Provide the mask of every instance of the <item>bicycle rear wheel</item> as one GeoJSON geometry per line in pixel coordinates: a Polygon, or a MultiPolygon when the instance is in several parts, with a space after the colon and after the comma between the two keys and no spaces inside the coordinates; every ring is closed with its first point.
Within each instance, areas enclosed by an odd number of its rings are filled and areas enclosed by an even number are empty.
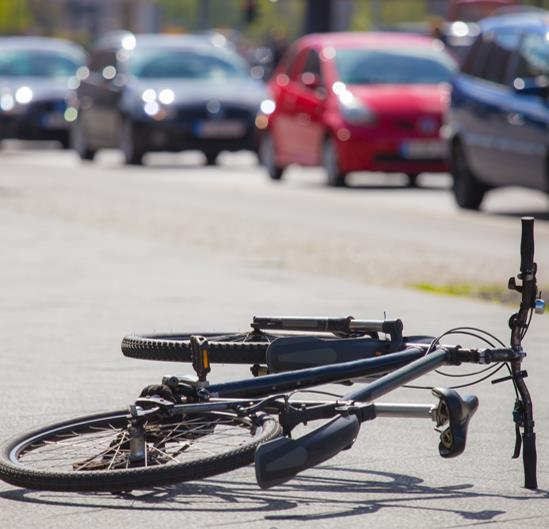
{"type": "Polygon", "coordinates": [[[56,491],[121,491],[158,486],[199,479],[227,472],[251,463],[257,446],[261,443],[278,435],[280,428],[275,419],[267,415],[252,417],[240,417],[230,412],[199,412],[161,419],[153,417],[144,423],[144,455],[137,462],[130,449],[130,417],[128,411],[114,411],[74,419],[44,427],[18,436],[4,444],[0,450],[0,478],[11,484],[32,489],[56,491]]]}
{"type": "Polygon", "coordinates": [[[191,352],[190,337],[194,335],[202,336],[208,339],[210,362],[215,363],[246,364],[265,364],[265,352],[272,341],[281,336],[259,332],[231,332],[223,333],[201,332],[192,332],[184,334],[166,334],[132,335],[125,336],[122,341],[121,348],[124,355],[131,358],[165,361],[191,362],[191,352]]]}

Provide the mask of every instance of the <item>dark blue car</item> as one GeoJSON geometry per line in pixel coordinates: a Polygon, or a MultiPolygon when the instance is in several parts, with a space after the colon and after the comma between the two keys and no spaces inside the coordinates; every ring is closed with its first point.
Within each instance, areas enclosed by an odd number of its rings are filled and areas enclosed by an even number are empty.
{"type": "Polygon", "coordinates": [[[478,210],[486,192],[492,188],[517,185],[549,192],[549,11],[538,12],[508,15],[485,19],[481,24],[481,32],[471,48],[452,84],[451,106],[448,117],[449,150],[454,194],[459,207],[478,210]]]}

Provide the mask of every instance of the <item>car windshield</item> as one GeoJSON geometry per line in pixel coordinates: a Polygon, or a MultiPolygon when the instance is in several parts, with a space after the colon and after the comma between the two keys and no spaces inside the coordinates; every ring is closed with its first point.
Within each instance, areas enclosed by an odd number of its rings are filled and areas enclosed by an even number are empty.
{"type": "Polygon", "coordinates": [[[131,73],[139,78],[150,79],[154,78],[163,79],[200,79],[223,80],[248,77],[248,73],[244,62],[239,59],[219,54],[207,53],[203,51],[172,49],[160,48],[162,49],[136,49],[131,58],[129,68],[131,73]]]}
{"type": "Polygon", "coordinates": [[[472,3],[466,3],[457,6],[452,15],[452,19],[468,22],[476,22],[482,19],[489,16],[499,8],[501,8],[507,5],[511,5],[511,3],[503,3],[499,1],[493,1],[487,0],[485,1],[480,1],[472,3]]]}
{"type": "Polygon", "coordinates": [[[344,84],[435,84],[449,82],[455,70],[455,66],[451,58],[440,52],[427,50],[399,49],[370,50],[353,48],[337,50],[335,60],[340,79],[344,84]]]}
{"type": "Polygon", "coordinates": [[[0,52],[0,76],[9,77],[29,77],[52,78],[67,78],[74,75],[81,63],[72,56],[61,54],[57,52],[39,50],[5,49],[0,52]]]}

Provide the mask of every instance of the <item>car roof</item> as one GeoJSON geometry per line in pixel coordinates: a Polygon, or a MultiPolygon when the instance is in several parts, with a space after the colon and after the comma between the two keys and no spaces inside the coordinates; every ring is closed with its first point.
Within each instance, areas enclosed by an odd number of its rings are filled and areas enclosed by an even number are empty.
{"type": "Polygon", "coordinates": [[[9,37],[0,37],[0,48],[26,49],[33,50],[46,50],[68,52],[77,55],[85,56],[85,51],[81,46],[69,40],[46,37],[39,37],[35,36],[31,37],[21,36],[11,36],[9,37]]]}
{"type": "Polygon", "coordinates": [[[544,10],[540,11],[529,11],[504,14],[497,16],[486,18],[480,22],[481,31],[490,31],[498,28],[507,27],[518,27],[527,28],[533,30],[538,29],[541,31],[547,31],[549,28],[549,11],[544,10]]]}
{"type": "Polygon", "coordinates": [[[118,48],[122,46],[122,41],[126,38],[134,38],[135,47],[147,46],[162,47],[180,47],[206,49],[213,49],[220,48],[212,42],[211,37],[204,35],[193,35],[155,34],[135,34],[124,31],[119,31],[108,34],[99,39],[94,47],[95,49],[118,48]]]}
{"type": "Polygon", "coordinates": [[[431,47],[436,40],[430,37],[413,33],[382,31],[372,31],[370,32],[340,32],[317,34],[312,34],[305,36],[300,39],[301,45],[305,45],[315,47],[324,47],[328,46],[339,47],[353,47],[357,46],[384,47],[407,46],[420,47],[431,47]]]}

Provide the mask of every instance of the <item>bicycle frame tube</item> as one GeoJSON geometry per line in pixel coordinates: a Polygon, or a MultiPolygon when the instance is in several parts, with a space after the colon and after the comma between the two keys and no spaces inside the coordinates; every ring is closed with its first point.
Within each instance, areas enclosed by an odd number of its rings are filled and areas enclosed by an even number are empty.
{"type": "Polygon", "coordinates": [[[447,362],[447,349],[438,349],[433,352],[418,359],[378,379],[367,384],[366,386],[347,394],[343,398],[346,400],[366,402],[374,400],[411,381],[441,366],[447,362]]]}
{"type": "Polygon", "coordinates": [[[378,357],[294,371],[250,379],[244,379],[232,382],[213,384],[207,388],[212,397],[246,397],[266,395],[274,393],[306,388],[323,384],[345,381],[361,377],[394,371],[415,361],[425,356],[425,348],[418,347],[378,357]]]}

